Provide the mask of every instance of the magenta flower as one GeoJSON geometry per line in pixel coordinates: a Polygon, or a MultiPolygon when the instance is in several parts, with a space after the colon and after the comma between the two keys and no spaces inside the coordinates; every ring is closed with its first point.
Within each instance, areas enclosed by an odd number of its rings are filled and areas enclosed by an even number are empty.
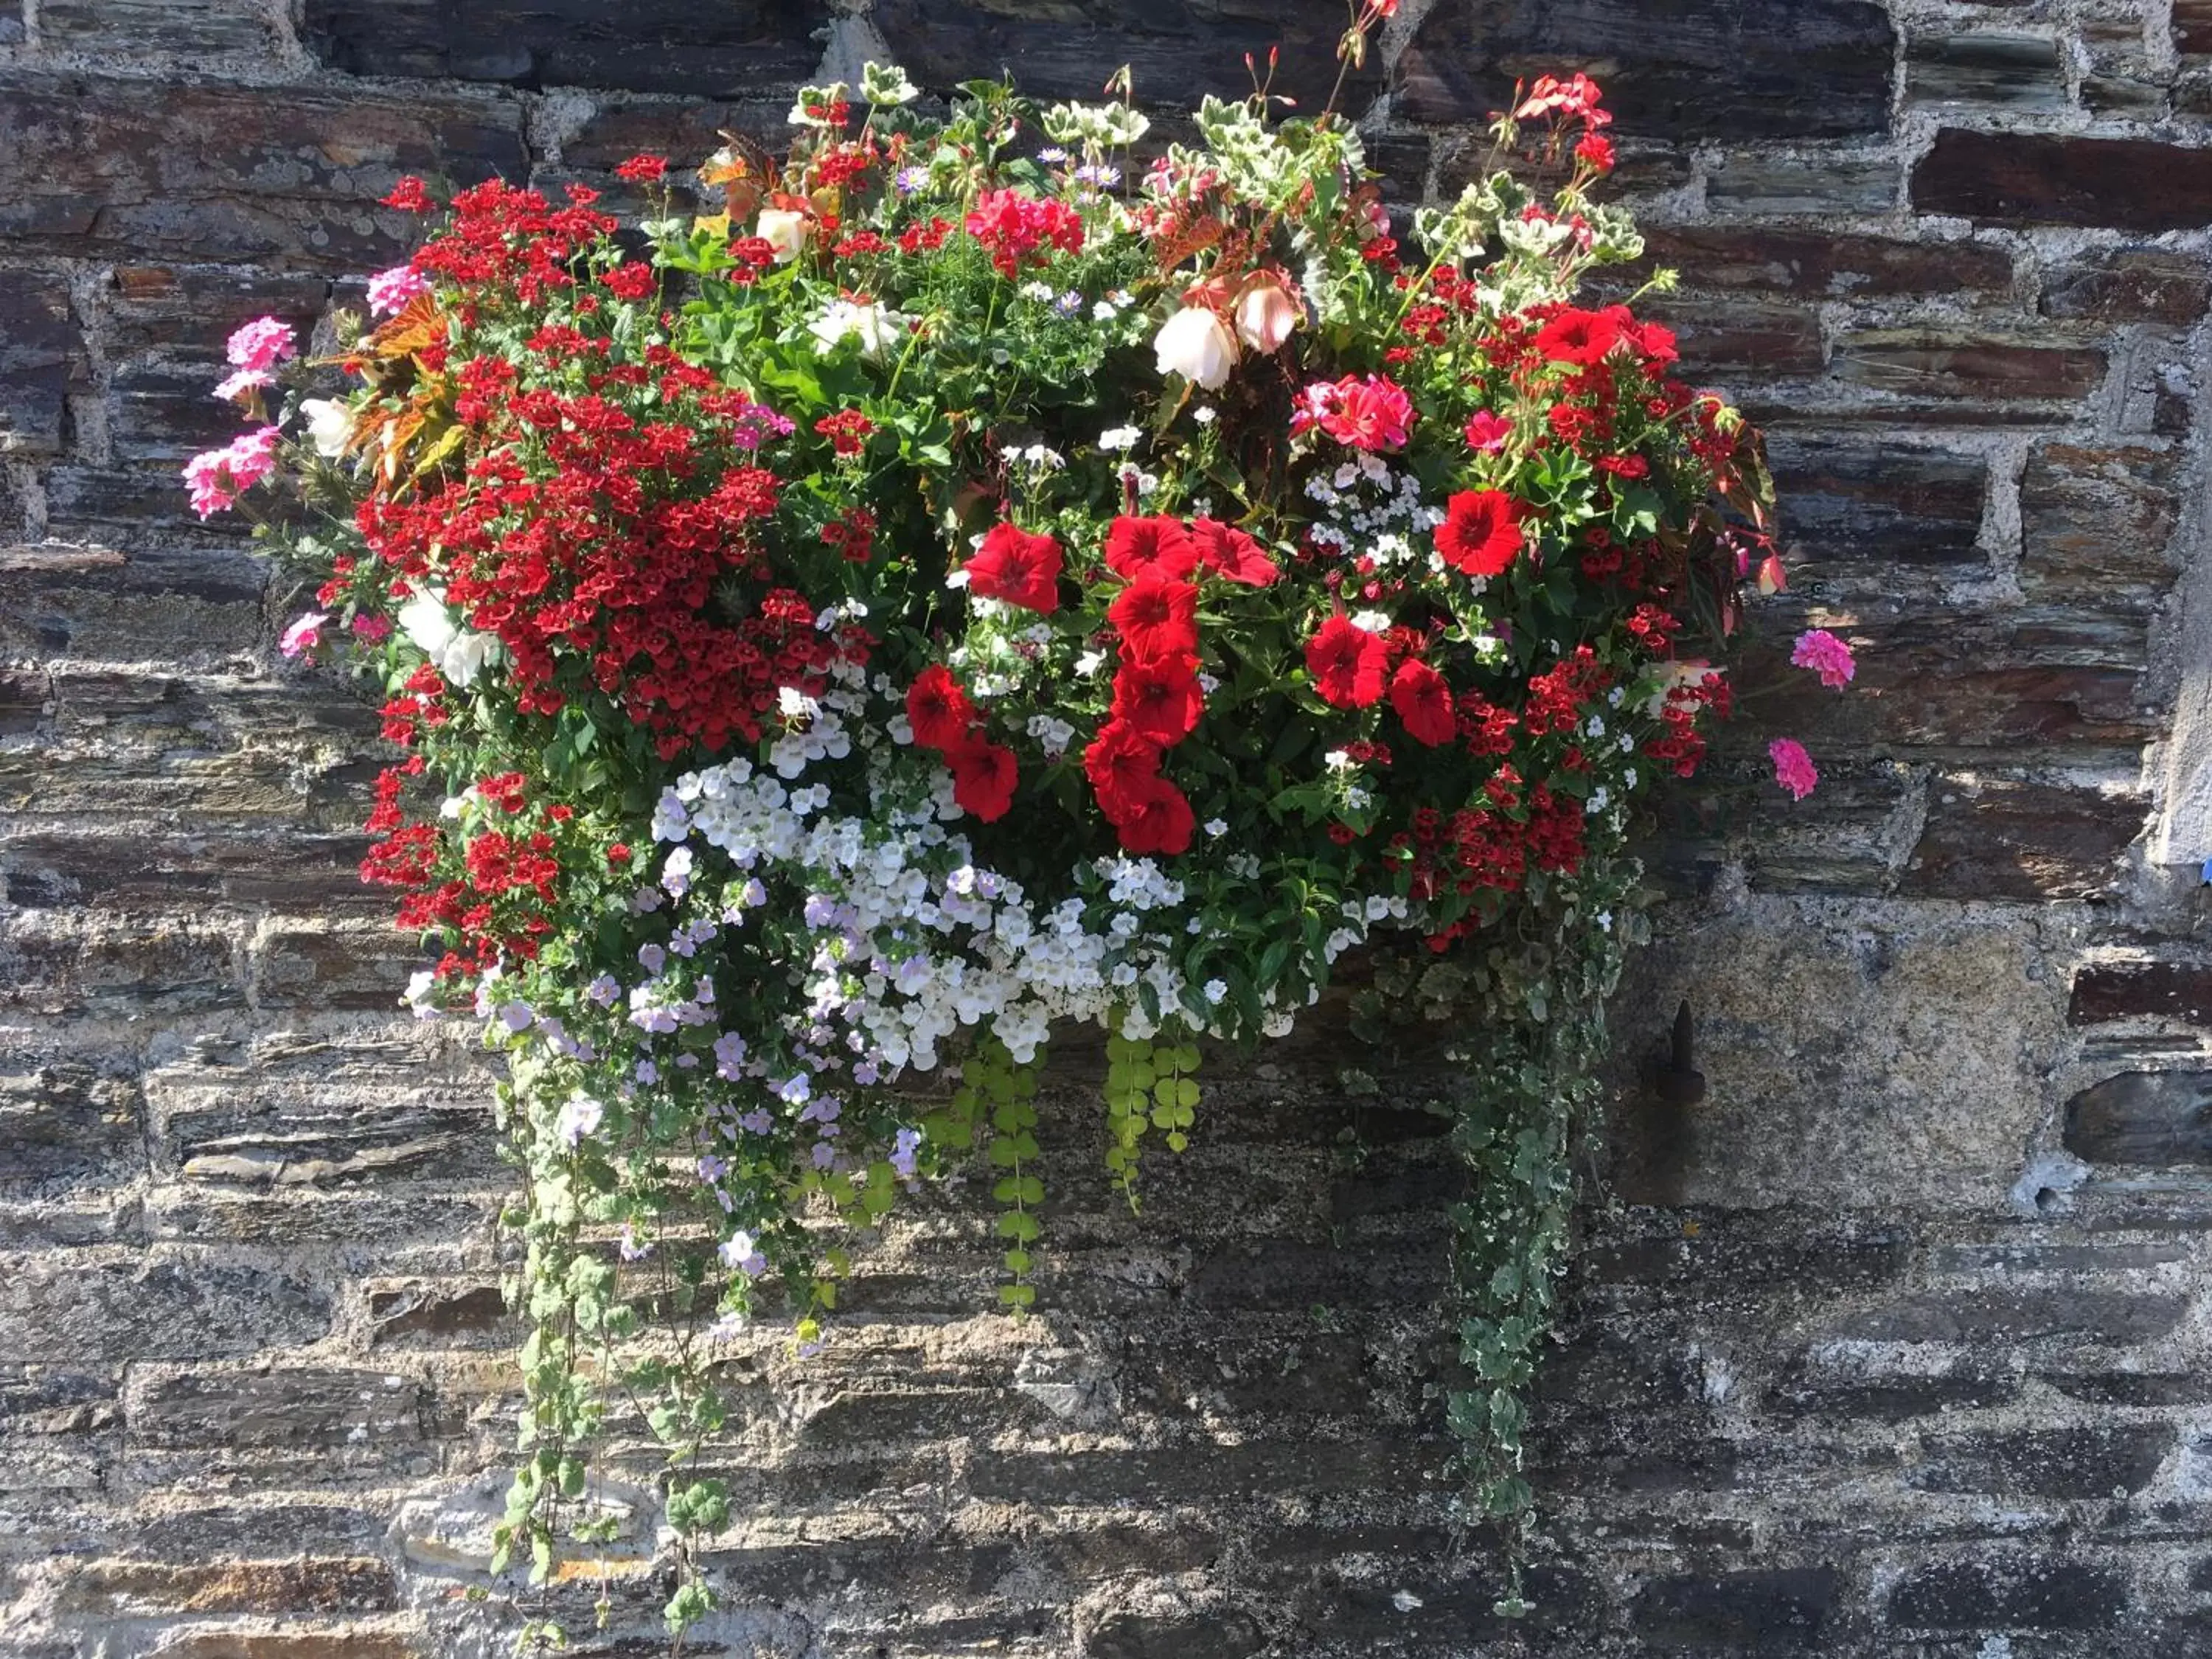
{"type": "Polygon", "coordinates": [[[234,368],[251,371],[266,370],[296,353],[293,329],[276,318],[264,316],[244,325],[229,337],[226,347],[226,359],[234,368]]]}
{"type": "Polygon", "coordinates": [[[280,653],[289,659],[295,659],[313,650],[319,643],[319,629],[332,619],[328,613],[311,612],[301,617],[287,629],[279,641],[280,653]]]}
{"type": "Polygon", "coordinates": [[[1478,410],[1468,422],[1464,430],[1465,440],[1470,448],[1477,453],[1492,453],[1503,451],[1511,433],[1511,422],[1490,410],[1478,410]]]}
{"type": "Polygon", "coordinates": [[[1791,660],[1793,665],[1814,671],[1825,688],[1841,689],[1851,681],[1855,673],[1855,660],[1848,644],[1825,629],[1813,629],[1802,634],[1796,642],[1791,660]]]}
{"type": "Polygon", "coordinates": [[[211,395],[219,401],[229,401],[246,392],[271,385],[274,378],[264,369],[240,368],[234,371],[216,386],[211,395]]]}
{"type": "Polygon", "coordinates": [[[410,266],[402,265],[376,274],[368,278],[368,303],[373,315],[386,316],[398,313],[412,299],[430,290],[428,280],[410,266]]]}
{"type": "Polygon", "coordinates": [[[193,510],[204,519],[234,504],[240,494],[276,469],[276,446],[281,435],[277,427],[266,426],[240,435],[223,448],[198,454],[185,465],[182,471],[193,510]]]}
{"type": "Polygon", "coordinates": [[[372,613],[363,612],[356,615],[349,625],[355,635],[368,644],[380,643],[391,635],[392,625],[389,619],[372,613]]]}
{"type": "Polygon", "coordinates": [[[1769,744],[1769,751],[1775,770],[1777,782],[1801,800],[1814,791],[1818,782],[1818,774],[1802,744],[1790,738],[1777,738],[1769,744]]]}

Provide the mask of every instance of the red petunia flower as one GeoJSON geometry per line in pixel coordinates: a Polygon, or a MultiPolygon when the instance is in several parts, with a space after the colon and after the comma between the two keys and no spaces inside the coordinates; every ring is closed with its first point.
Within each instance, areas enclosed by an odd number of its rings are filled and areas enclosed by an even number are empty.
{"type": "Polygon", "coordinates": [[[943,751],[965,740],[976,718],[974,705],[951,673],[941,665],[933,664],[923,671],[907,692],[906,709],[916,744],[943,751]]]}
{"type": "Polygon", "coordinates": [[[965,563],[969,592],[977,597],[998,599],[1042,614],[1053,613],[1059,607],[1058,581],[1063,568],[1062,552],[1057,541],[1048,535],[1023,532],[1010,523],[1000,523],[986,534],[976,553],[965,563]]]}
{"type": "Polygon", "coordinates": [[[984,822],[994,822],[1009,810],[1018,778],[1017,759],[1012,750],[971,735],[947,747],[944,757],[954,776],[954,799],[963,810],[984,822]]]}
{"type": "Polygon", "coordinates": [[[1162,747],[1124,720],[1114,720],[1103,726],[1084,753],[1084,767],[1106,817],[1117,823],[1133,806],[1145,785],[1158,777],[1163,755],[1162,747]]]}
{"type": "Polygon", "coordinates": [[[1452,740],[1457,734],[1453,698],[1443,676],[1419,659],[1408,658],[1401,663],[1390,681],[1389,699],[1410,737],[1426,746],[1437,747],[1452,740]]]}
{"type": "Polygon", "coordinates": [[[1114,722],[1125,722],[1140,734],[1165,747],[1181,742],[1194,729],[1202,710],[1203,696],[1195,674],[1196,659],[1185,654],[1124,662],[1116,672],[1111,714],[1114,722]]]}
{"type": "Polygon", "coordinates": [[[1389,651],[1387,642],[1338,612],[1327,619],[1306,645],[1306,661],[1316,691],[1326,702],[1339,707],[1367,707],[1382,696],[1389,651]]]}
{"type": "Polygon", "coordinates": [[[1618,323],[1609,316],[1571,307],[1558,313],[1538,331],[1534,343],[1540,354],[1553,361],[1589,367],[1601,361],[1621,337],[1618,323]]]}
{"type": "Polygon", "coordinates": [[[1123,656],[1135,660],[1194,652],[1197,645],[1197,587],[1188,581],[1153,578],[1133,581],[1109,605],[1107,617],[1121,635],[1123,656]]]}
{"type": "Polygon", "coordinates": [[[1252,586],[1267,586],[1279,578],[1279,568],[1261,549],[1256,540],[1244,532],[1210,518],[1194,519],[1190,526],[1191,538],[1203,565],[1228,580],[1252,586]]]}
{"type": "Polygon", "coordinates": [[[1178,580],[1189,577],[1197,566],[1200,554],[1182,523],[1170,516],[1133,517],[1120,514],[1109,527],[1105,545],[1105,561],[1111,570],[1131,581],[1148,575],[1178,580]]]}
{"type": "Polygon", "coordinates": [[[1449,499],[1445,522],[1433,532],[1436,548],[1449,567],[1470,575],[1486,578],[1499,574],[1508,568],[1523,544],[1521,505],[1507,494],[1492,489],[1459,492],[1449,499]]]}
{"type": "Polygon", "coordinates": [[[1156,775],[1138,787],[1133,793],[1123,816],[1115,820],[1123,850],[1136,854],[1179,854],[1188,850],[1194,829],[1194,813],[1187,798],[1171,781],[1156,775]]]}

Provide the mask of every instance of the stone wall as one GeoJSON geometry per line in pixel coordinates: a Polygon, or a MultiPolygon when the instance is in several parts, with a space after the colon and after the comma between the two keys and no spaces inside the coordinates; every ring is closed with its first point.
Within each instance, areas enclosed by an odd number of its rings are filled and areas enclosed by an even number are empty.
{"type": "MultiPolygon", "coordinates": [[[[771,1332],[732,1362],[745,1416],[726,1455],[746,1516],[710,1556],[726,1601],[703,1650],[799,1656],[1858,1656],[1924,1659],[2183,1659],[2212,1653],[2211,959],[2191,861],[2212,849],[2212,560],[2202,553],[2212,3],[2194,0],[1407,0],[1353,93],[1398,202],[1452,191],[1483,162],[1480,121],[1517,73],[1588,64],[1620,110],[1621,179],[1685,285],[1668,304],[1697,368],[1771,426],[1800,574],[1768,637],[1815,617],[1862,644],[1857,695],[1779,694],[1759,714],[1811,739],[1828,778],[1805,809],[1734,811],[1668,859],[1662,936],[1619,1008],[1624,1099],[1608,1204],[1594,1208],[1539,1426],[1547,1507],[1532,1621],[1504,1625],[1484,1541],[1451,1534],[1437,1420],[1439,1247],[1452,1176],[1409,1082],[1347,1090],[1327,1038],[1218,1085],[1191,1152],[1159,1164],[1141,1218],[1107,1200],[1073,1066],[1041,1317],[1017,1328],[989,1311],[990,1255],[963,1194],[930,1200],[866,1261],[828,1353],[802,1363],[771,1332]],[[1695,1006],[1707,1097],[1666,1109],[1636,1079],[1680,997],[1695,1006]]],[[[1038,92],[1088,94],[1121,61],[1164,103],[1241,82],[1241,52],[1285,39],[1310,89],[1342,15],[1334,0],[852,0],[830,6],[697,0],[0,0],[0,1653],[244,1659],[495,1652],[527,1612],[559,1609],[599,1652],[656,1652],[652,1516],[641,1509],[611,1577],[532,1595],[477,1571],[514,1407],[491,1218],[506,1183],[465,1050],[393,1016],[410,954],[351,877],[374,722],[338,688],[271,659],[270,624],[295,608],[230,526],[188,517],[175,468],[229,425],[205,395],[226,331],[264,310],[307,323],[404,252],[410,223],[372,204],[401,172],[593,182],[641,147],[696,157],[725,125],[773,132],[798,79],[889,50],[934,83],[1007,64],[1038,92]]]]}

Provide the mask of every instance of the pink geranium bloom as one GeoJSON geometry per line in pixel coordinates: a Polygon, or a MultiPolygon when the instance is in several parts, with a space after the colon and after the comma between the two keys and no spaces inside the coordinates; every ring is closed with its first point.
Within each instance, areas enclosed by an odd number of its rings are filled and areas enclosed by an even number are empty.
{"type": "Polygon", "coordinates": [[[1503,450],[1511,433],[1511,422],[1490,410],[1480,410],[1469,419],[1463,433],[1469,448],[1478,453],[1494,453],[1503,450]]]}
{"type": "Polygon", "coordinates": [[[396,313],[416,296],[430,291],[428,279],[410,266],[402,265],[375,274],[368,279],[368,303],[373,315],[386,316],[396,313]]]}
{"type": "Polygon", "coordinates": [[[226,447],[198,454],[185,465],[183,472],[193,510],[204,519],[234,504],[240,495],[276,469],[276,447],[281,435],[277,427],[266,426],[240,435],[226,447]]]}
{"type": "Polygon", "coordinates": [[[1791,658],[1792,665],[1814,671],[1826,688],[1840,689],[1853,680],[1856,663],[1849,645],[1825,629],[1812,629],[1798,636],[1791,658]]]}
{"type": "Polygon", "coordinates": [[[264,369],[240,368],[235,370],[216,386],[211,395],[219,401],[229,401],[246,392],[273,385],[273,377],[264,369]]]}
{"type": "Polygon", "coordinates": [[[350,624],[352,631],[364,641],[371,644],[379,643],[390,635],[392,626],[389,619],[379,615],[365,612],[356,614],[350,624]]]}
{"type": "Polygon", "coordinates": [[[319,629],[332,619],[328,613],[311,612],[301,617],[287,629],[279,641],[279,650],[285,657],[294,659],[312,652],[320,642],[319,629]]]}
{"type": "Polygon", "coordinates": [[[292,327],[272,317],[262,317],[243,325],[229,337],[226,347],[226,360],[235,368],[251,371],[268,370],[279,362],[294,356],[296,349],[292,327]]]}
{"type": "Polygon", "coordinates": [[[1316,427],[1347,447],[1376,453],[1402,447],[1408,439],[1413,412],[1407,392],[1387,378],[1372,374],[1364,377],[1347,376],[1336,382],[1315,382],[1300,392],[1292,413],[1291,429],[1294,435],[1316,427]]]}
{"type": "Polygon", "coordinates": [[[1769,744],[1769,751],[1778,784],[1801,800],[1814,791],[1818,782],[1818,774],[1803,746],[1793,738],[1777,738],[1769,744]]]}

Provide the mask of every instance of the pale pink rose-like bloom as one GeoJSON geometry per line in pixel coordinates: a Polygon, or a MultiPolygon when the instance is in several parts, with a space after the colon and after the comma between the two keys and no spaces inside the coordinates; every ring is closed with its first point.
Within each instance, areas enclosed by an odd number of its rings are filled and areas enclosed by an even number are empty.
{"type": "Polygon", "coordinates": [[[1304,319],[1299,304],[1281,283],[1267,276],[1254,282],[1245,289],[1236,302],[1234,318],[1237,336],[1246,347],[1264,355],[1278,349],[1304,319]]]}
{"type": "Polygon", "coordinates": [[[265,426],[240,435],[229,446],[195,456],[182,470],[194,511],[204,519],[234,504],[240,495],[276,469],[276,447],[281,435],[277,427],[265,426]]]}
{"type": "Polygon", "coordinates": [[[369,308],[373,315],[386,316],[396,313],[414,298],[430,290],[429,281],[410,266],[402,265],[376,274],[368,278],[367,296],[369,308]]]}
{"type": "Polygon", "coordinates": [[[273,377],[264,369],[241,368],[234,370],[215,387],[211,395],[219,401],[231,401],[246,392],[273,385],[273,377]]]}
{"type": "Polygon", "coordinates": [[[1777,738],[1769,744],[1769,751],[1778,784],[1801,800],[1814,791],[1818,782],[1818,774],[1807,751],[1802,744],[1794,739],[1777,738]]]}
{"type": "Polygon", "coordinates": [[[229,337],[226,347],[226,360],[234,367],[249,371],[267,370],[281,361],[294,356],[296,349],[292,327],[272,317],[262,317],[243,325],[229,337]]]}
{"type": "Polygon", "coordinates": [[[1471,449],[1477,453],[1495,453],[1504,449],[1511,434],[1511,423],[1503,416],[1488,410],[1479,410],[1468,420],[1464,431],[1465,440],[1471,449]]]}
{"type": "Polygon", "coordinates": [[[1792,665],[1814,671],[1826,688],[1841,689],[1853,680],[1856,663],[1849,645],[1826,629],[1812,629],[1798,636],[1791,658],[1792,665]]]}
{"type": "Polygon", "coordinates": [[[319,630],[332,619],[327,612],[310,612],[301,617],[287,629],[279,641],[280,653],[289,659],[295,659],[313,650],[320,643],[319,630]]]}

